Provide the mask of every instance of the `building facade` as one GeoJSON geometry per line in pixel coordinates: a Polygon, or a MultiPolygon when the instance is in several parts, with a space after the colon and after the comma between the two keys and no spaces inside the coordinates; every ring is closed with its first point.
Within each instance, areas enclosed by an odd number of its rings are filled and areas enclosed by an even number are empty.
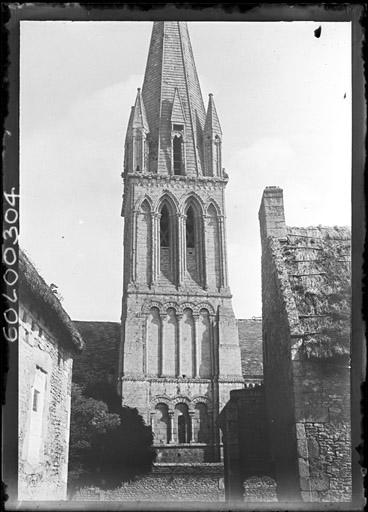
{"type": "Polygon", "coordinates": [[[23,251],[19,250],[19,394],[18,493],[18,500],[64,500],[67,496],[67,485],[72,372],[73,357],[82,350],[84,342],[57,298],[38,273],[23,251]]]}
{"type": "Polygon", "coordinates": [[[218,460],[220,456],[218,428],[216,424],[218,413],[227,401],[231,390],[243,386],[237,325],[233,311],[227,273],[227,266],[224,193],[228,178],[222,166],[222,133],[213,98],[210,94],[207,111],[204,106],[186,22],[154,22],[143,86],[137,93],[135,104],[132,108],[125,141],[123,214],[124,220],[124,269],[122,315],[122,340],[119,359],[119,387],[123,405],[136,407],[147,423],[152,426],[159,460],[173,462],[218,460]]]}

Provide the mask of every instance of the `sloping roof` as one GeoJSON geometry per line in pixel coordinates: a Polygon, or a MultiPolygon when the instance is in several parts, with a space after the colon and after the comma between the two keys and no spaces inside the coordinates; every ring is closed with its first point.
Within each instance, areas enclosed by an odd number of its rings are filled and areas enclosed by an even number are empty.
{"type": "Polygon", "coordinates": [[[186,160],[186,175],[193,175],[202,174],[202,162],[197,150],[198,140],[204,127],[205,117],[205,109],[198,79],[186,22],[168,21],[154,22],[144,80],[142,94],[149,126],[151,143],[150,148],[150,168],[155,172],[166,174],[170,172],[167,154],[171,147],[171,131],[170,120],[176,87],[178,90],[185,118],[186,160]]]}
{"type": "Polygon", "coordinates": [[[286,272],[289,286],[292,294],[292,298],[288,298],[291,333],[296,339],[300,349],[308,355],[316,357],[329,357],[337,355],[348,355],[350,351],[351,277],[351,237],[350,230],[346,227],[326,227],[319,226],[303,228],[286,227],[287,237],[283,240],[274,239],[272,249],[275,260],[279,257],[279,262],[286,272]]]}
{"type": "Polygon", "coordinates": [[[73,322],[84,338],[86,345],[85,349],[79,356],[74,359],[73,366],[73,381],[84,386],[92,382],[108,381],[110,377],[114,377],[117,373],[117,367],[119,354],[120,336],[121,327],[119,322],[77,321],[73,322]]]}
{"type": "Polygon", "coordinates": [[[58,340],[72,347],[79,352],[84,348],[84,342],[80,334],[58,299],[44,280],[39,274],[35,267],[22,249],[19,249],[19,287],[20,301],[27,300],[33,304],[38,311],[40,311],[45,320],[59,333],[58,340]]]}
{"type": "Polygon", "coordinates": [[[237,319],[241,357],[242,373],[244,378],[251,377],[261,377],[263,373],[262,336],[262,320],[258,318],[252,319],[237,319]]]}

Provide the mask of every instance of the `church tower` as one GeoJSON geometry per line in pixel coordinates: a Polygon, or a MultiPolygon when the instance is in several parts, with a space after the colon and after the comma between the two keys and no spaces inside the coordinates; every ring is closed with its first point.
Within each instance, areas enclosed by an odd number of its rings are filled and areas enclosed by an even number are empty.
{"type": "Polygon", "coordinates": [[[142,91],[138,89],[135,103],[131,111],[125,143],[123,215],[124,219],[124,271],[122,313],[122,336],[119,365],[119,388],[124,406],[135,407],[152,428],[159,462],[205,462],[220,460],[220,443],[217,419],[219,413],[229,398],[230,390],[243,387],[237,325],[233,311],[228,283],[224,193],[228,178],[222,166],[222,133],[212,93],[205,110],[195,65],[186,22],[154,22],[142,91]]]}

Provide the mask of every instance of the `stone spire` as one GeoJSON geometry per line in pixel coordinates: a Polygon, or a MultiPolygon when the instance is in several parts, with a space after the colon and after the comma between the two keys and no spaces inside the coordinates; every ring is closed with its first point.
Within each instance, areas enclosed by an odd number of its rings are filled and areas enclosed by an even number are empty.
{"type": "Polygon", "coordinates": [[[146,111],[150,134],[150,145],[149,168],[150,172],[162,174],[173,174],[172,163],[170,159],[174,126],[174,120],[176,125],[175,130],[180,132],[180,124],[182,133],[185,153],[185,174],[195,176],[203,174],[202,149],[202,135],[205,119],[205,110],[194,60],[186,22],[154,22],[144,80],[142,91],[142,95],[146,111]],[[183,116],[182,122],[178,123],[176,118],[181,108],[183,116]]]}
{"type": "Polygon", "coordinates": [[[209,94],[209,99],[205,123],[204,130],[204,151],[205,175],[212,176],[222,177],[222,132],[216,109],[213,98],[213,94],[209,94]]]}

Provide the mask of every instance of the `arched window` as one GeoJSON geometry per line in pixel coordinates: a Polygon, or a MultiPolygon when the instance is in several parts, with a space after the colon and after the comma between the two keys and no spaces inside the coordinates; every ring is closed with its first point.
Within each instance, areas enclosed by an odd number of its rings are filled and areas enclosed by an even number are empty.
{"type": "Polygon", "coordinates": [[[170,222],[168,209],[166,205],[167,204],[164,204],[161,211],[160,226],[160,247],[167,247],[167,249],[170,245],[170,222]]]}
{"type": "Polygon", "coordinates": [[[204,242],[203,238],[202,213],[201,208],[196,199],[192,197],[190,198],[185,210],[186,218],[185,226],[186,236],[186,270],[189,277],[198,284],[203,286],[204,278],[204,263],[203,254],[204,242]]]}
{"type": "Polygon", "coordinates": [[[174,173],[175,175],[179,175],[183,174],[182,169],[183,171],[183,158],[182,151],[183,139],[181,135],[175,135],[173,139],[173,167],[174,173]]]}
{"type": "Polygon", "coordinates": [[[179,444],[189,443],[191,439],[191,423],[188,411],[187,404],[180,403],[175,406],[175,411],[177,419],[177,439],[179,444]]]}
{"type": "Polygon", "coordinates": [[[175,213],[176,209],[170,198],[165,197],[159,210],[160,215],[159,238],[157,245],[159,252],[159,260],[160,278],[167,280],[174,284],[176,283],[177,275],[177,228],[175,218],[175,213]]]}
{"type": "Polygon", "coordinates": [[[195,246],[195,223],[194,214],[192,206],[190,206],[187,211],[186,226],[186,244],[187,248],[194,248],[195,246]]]}

